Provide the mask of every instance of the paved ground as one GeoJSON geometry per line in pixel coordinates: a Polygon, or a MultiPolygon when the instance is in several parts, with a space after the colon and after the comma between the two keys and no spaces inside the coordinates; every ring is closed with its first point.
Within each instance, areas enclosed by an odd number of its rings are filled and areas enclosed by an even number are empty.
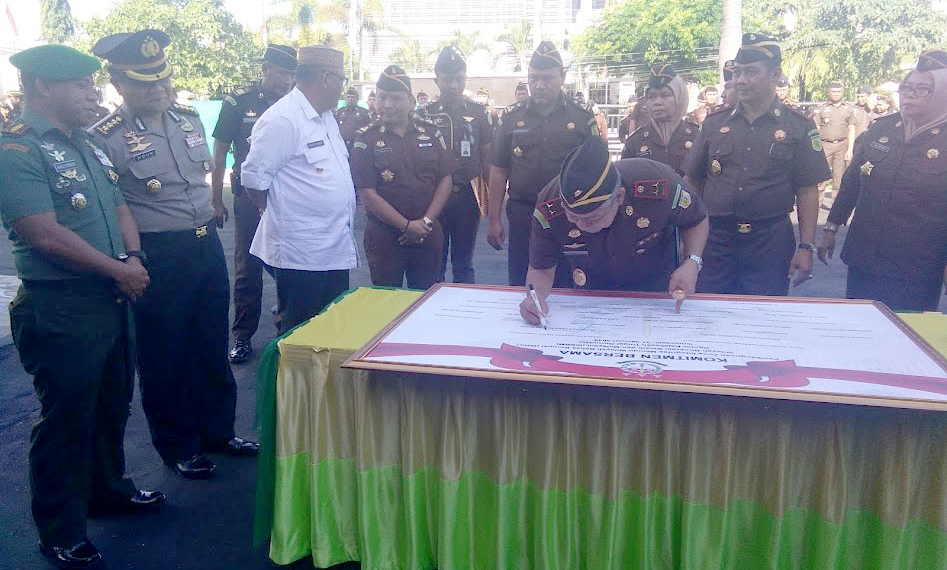
{"type": "MultiPolygon", "coordinates": [[[[234,570],[271,568],[264,551],[250,546],[255,486],[255,461],[218,457],[218,477],[212,482],[190,482],[181,479],[165,468],[152,448],[140,404],[136,395],[126,436],[128,472],[141,488],[165,490],[171,503],[157,515],[138,517],[123,517],[89,522],[89,538],[107,555],[110,569],[179,570],[234,570]]],[[[30,379],[21,368],[16,352],[10,344],[5,309],[0,317],[0,502],[0,570],[47,568],[36,549],[37,537],[29,513],[29,496],[26,467],[30,428],[37,415],[38,407],[30,379]]],[[[258,353],[252,362],[234,368],[238,386],[237,432],[242,435],[253,434],[254,382],[258,353]]],[[[844,265],[836,261],[827,268],[817,264],[816,279],[793,291],[794,295],[813,297],[840,297],[844,295],[844,265]]],[[[496,252],[486,244],[484,222],[475,255],[478,283],[506,284],[506,252],[496,252]]],[[[0,242],[0,307],[5,307],[16,287],[9,241],[0,242]]],[[[275,286],[266,276],[264,299],[265,314],[253,344],[258,348],[274,337],[273,319],[268,310],[275,302],[275,286]]],[[[232,222],[220,231],[231,269],[233,241],[232,222]]],[[[352,272],[351,286],[370,285],[366,266],[352,272]]],[[[364,218],[360,210],[356,228],[360,244],[364,218]]],[[[293,568],[312,568],[304,561],[293,568]]],[[[939,308],[947,312],[947,297],[939,308]]]]}

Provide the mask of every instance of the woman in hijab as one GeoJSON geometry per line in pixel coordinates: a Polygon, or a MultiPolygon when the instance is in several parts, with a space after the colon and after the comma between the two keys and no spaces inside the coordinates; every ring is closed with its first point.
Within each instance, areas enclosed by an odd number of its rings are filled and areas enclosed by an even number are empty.
{"type": "Polygon", "coordinates": [[[685,119],[688,105],[688,97],[685,83],[668,64],[652,69],[645,95],[650,114],[650,121],[639,128],[627,138],[621,158],[646,158],[666,164],[683,176],[682,165],[699,131],[699,125],[685,119]]]}
{"type": "Polygon", "coordinates": [[[901,112],[878,118],[858,141],[853,160],[842,180],[840,193],[829,213],[818,255],[825,264],[832,255],[838,226],[846,223],[854,210],[854,216],[840,256],[848,266],[847,297],[878,300],[897,311],[937,310],[947,273],[947,50],[931,50],[921,54],[916,69],[908,74],[900,86],[901,112]]]}

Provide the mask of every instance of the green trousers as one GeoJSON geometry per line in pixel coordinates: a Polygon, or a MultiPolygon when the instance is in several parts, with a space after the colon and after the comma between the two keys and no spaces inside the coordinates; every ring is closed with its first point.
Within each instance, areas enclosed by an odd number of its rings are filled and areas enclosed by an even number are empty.
{"type": "Polygon", "coordinates": [[[71,546],[86,537],[86,520],[89,504],[104,506],[133,496],[137,488],[124,475],[123,437],[133,391],[133,374],[129,367],[130,343],[129,312],[127,306],[117,304],[110,282],[75,279],[57,282],[24,282],[10,306],[12,334],[24,368],[34,377],[34,386],[41,405],[40,417],[32,429],[29,468],[33,515],[41,541],[48,546],[71,546]]]}

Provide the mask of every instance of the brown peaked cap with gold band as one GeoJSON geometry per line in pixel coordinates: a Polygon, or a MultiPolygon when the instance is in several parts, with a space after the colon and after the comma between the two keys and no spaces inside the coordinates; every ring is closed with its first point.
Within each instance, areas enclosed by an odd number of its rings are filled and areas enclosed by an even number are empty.
{"type": "Polygon", "coordinates": [[[101,39],[93,46],[92,53],[98,57],[107,60],[109,72],[113,74],[121,74],[130,79],[145,82],[155,82],[169,77],[173,70],[166,58],[164,50],[170,43],[170,38],[167,33],[154,29],[146,29],[137,32],[112,34],[101,39]]]}
{"type": "Polygon", "coordinates": [[[391,92],[405,92],[410,95],[412,93],[411,86],[411,81],[408,75],[401,67],[394,65],[390,65],[383,70],[376,83],[376,88],[380,90],[391,92]]]}
{"type": "Polygon", "coordinates": [[[917,67],[916,66],[917,71],[932,71],[936,70],[947,69],[947,50],[939,49],[935,49],[922,52],[919,57],[917,67]]]}
{"type": "Polygon", "coordinates": [[[599,136],[589,136],[586,141],[567,155],[559,175],[559,187],[560,195],[567,210],[579,215],[588,214],[595,210],[617,190],[620,175],[612,163],[607,146],[599,136]]]}
{"type": "Polygon", "coordinates": [[[553,43],[547,40],[541,42],[537,47],[534,52],[529,63],[529,67],[536,69],[542,69],[563,68],[563,61],[561,55],[553,43]]]}
{"type": "Polygon", "coordinates": [[[666,86],[678,75],[670,64],[663,64],[651,68],[648,86],[650,88],[658,89],[666,86]]]}
{"type": "Polygon", "coordinates": [[[736,64],[747,64],[762,61],[773,61],[777,63],[781,63],[781,49],[777,42],[772,38],[756,33],[748,33],[743,35],[741,46],[734,60],[736,64]]]}

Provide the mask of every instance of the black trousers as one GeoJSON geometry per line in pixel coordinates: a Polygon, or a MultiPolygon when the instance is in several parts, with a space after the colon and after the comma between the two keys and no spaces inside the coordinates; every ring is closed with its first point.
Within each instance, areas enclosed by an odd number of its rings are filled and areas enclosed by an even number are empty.
{"type": "Polygon", "coordinates": [[[141,234],[142,249],[149,255],[151,284],[145,294],[135,305],[139,369],[143,408],[148,420],[154,446],[165,462],[170,463],[185,459],[202,450],[219,447],[232,438],[236,399],[236,387],[228,358],[229,322],[229,284],[224,253],[212,221],[205,236],[199,238],[194,231],[147,233],[141,234]]]}
{"type": "Polygon", "coordinates": [[[441,225],[444,233],[443,248],[440,272],[438,282],[445,282],[448,257],[450,258],[452,271],[452,283],[475,283],[475,271],[472,263],[475,244],[481,219],[479,207],[471,184],[469,182],[464,185],[454,186],[440,218],[441,225]]]}
{"type": "Polygon", "coordinates": [[[796,249],[796,242],[791,221],[787,215],[776,218],[751,222],[752,230],[748,233],[740,233],[737,229],[737,220],[712,218],[709,237],[704,254],[704,267],[698,277],[697,292],[711,293],[780,296],[789,295],[789,266],[796,249]]]}
{"type": "Polygon", "coordinates": [[[12,334],[24,368],[34,377],[34,386],[41,405],[40,416],[32,431],[29,458],[29,479],[32,496],[32,514],[42,542],[48,546],[72,546],[86,537],[86,519],[89,503],[103,505],[128,499],[137,491],[134,484],[124,476],[125,464],[123,438],[134,386],[131,366],[130,317],[127,306],[116,304],[111,282],[74,279],[64,282],[25,282],[10,306],[12,334]]]}
{"type": "Polygon", "coordinates": [[[349,270],[313,271],[271,268],[276,280],[279,312],[279,334],[281,335],[318,314],[333,300],[349,288],[349,270]]]}
{"type": "MultiPolygon", "coordinates": [[[[507,202],[508,233],[509,239],[508,248],[508,269],[509,285],[514,286],[524,286],[529,265],[529,241],[535,204],[511,200],[507,202]]],[[[561,288],[569,288],[573,286],[569,265],[565,260],[561,260],[557,267],[554,282],[554,287],[561,288]]]]}
{"type": "Polygon", "coordinates": [[[426,290],[436,283],[442,255],[443,235],[440,223],[435,221],[433,230],[423,244],[403,246],[398,243],[400,232],[376,220],[369,218],[364,233],[364,246],[369,265],[372,281],[375,286],[402,287],[406,280],[408,288],[426,290]]]}
{"type": "Polygon", "coordinates": [[[262,261],[248,252],[260,220],[259,210],[250,200],[245,191],[234,192],[234,240],[235,244],[233,293],[234,319],[232,330],[235,340],[245,341],[250,339],[257,330],[261,314],[261,307],[263,288],[263,281],[262,277],[264,266],[262,261]]]}
{"type": "Polygon", "coordinates": [[[895,311],[936,311],[940,300],[943,284],[943,275],[928,279],[898,278],[883,276],[866,272],[854,267],[849,266],[847,276],[846,298],[853,299],[868,299],[880,301],[895,311]]]}

